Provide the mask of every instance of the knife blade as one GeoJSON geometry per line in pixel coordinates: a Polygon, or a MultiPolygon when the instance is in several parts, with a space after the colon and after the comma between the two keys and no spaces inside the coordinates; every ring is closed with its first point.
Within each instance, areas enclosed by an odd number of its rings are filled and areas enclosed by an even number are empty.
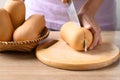
{"type": "Polygon", "coordinates": [[[68,7],[67,12],[69,16],[69,17],[71,20],[72,21],[78,26],[81,27],[81,26],[77,13],[74,5],[73,0],[70,0],[68,4],[68,7]]]}
{"type": "MultiPolygon", "coordinates": [[[[82,27],[77,14],[73,0],[70,0],[68,4],[68,7],[67,12],[69,16],[69,17],[71,20],[72,21],[79,27],[82,27]]],[[[84,47],[84,51],[87,52],[87,47],[86,38],[84,41],[84,45],[83,43],[84,47]]]]}
{"type": "Polygon", "coordinates": [[[87,47],[86,38],[84,41],[84,51],[87,52],[87,47]]]}

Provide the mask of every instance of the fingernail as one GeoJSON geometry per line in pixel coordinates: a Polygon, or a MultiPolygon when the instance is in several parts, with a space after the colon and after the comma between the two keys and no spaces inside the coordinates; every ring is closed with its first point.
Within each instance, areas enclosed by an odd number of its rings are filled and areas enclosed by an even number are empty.
{"type": "Polygon", "coordinates": [[[85,28],[89,29],[91,26],[90,25],[86,25],[85,28]]]}

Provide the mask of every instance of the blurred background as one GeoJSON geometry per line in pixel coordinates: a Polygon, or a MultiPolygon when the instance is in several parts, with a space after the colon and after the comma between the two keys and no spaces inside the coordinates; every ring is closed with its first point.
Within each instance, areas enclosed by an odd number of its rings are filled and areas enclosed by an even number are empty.
{"type": "Polygon", "coordinates": [[[117,18],[118,20],[117,21],[118,25],[117,26],[120,31],[120,0],[116,0],[117,2],[117,18]]]}
{"type": "MultiPolygon", "coordinates": [[[[120,30],[120,0],[116,0],[117,4],[117,30],[120,30]]],[[[4,4],[6,0],[0,0],[0,6],[1,8],[4,4]]]]}

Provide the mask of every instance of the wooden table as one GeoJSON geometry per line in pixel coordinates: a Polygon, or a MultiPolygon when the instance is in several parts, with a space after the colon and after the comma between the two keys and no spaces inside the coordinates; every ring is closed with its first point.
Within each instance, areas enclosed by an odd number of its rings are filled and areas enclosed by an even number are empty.
{"type": "MultiPolygon", "coordinates": [[[[30,53],[14,52],[8,52],[0,53],[0,80],[120,80],[120,64],[119,60],[115,63],[108,67],[97,70],[87,71],[71,71],[58,69],[45,65],[39,61],[37,59],[35,55],[35,51],[34,51],[30,53]]],[[[111,31],[109,32],[102,32],[102,34],[103,38],[110,41],[110,42],[115,43],[120,49],[120,31],[111,31]]],[[[53,39],[57,39],[58,37],[55,36],[59,35],[59,32],[50,32],[48,39],[53,38],[53,39]]]]}

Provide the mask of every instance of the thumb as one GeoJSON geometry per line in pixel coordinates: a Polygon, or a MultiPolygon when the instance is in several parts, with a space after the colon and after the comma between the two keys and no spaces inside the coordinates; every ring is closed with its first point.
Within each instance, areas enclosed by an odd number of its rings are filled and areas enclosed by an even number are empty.
{"type": "Polygon", "coordinates": [[[83,27],[87,29],[91,29],[92,27],[87,21],[83,21],[82,23],[83,27]]]}
{"type": "Polygon", "coordinates": [[[90,24],[87,24],[83,26],[87,29],[91,29],[92,28],[90,24]]]}

